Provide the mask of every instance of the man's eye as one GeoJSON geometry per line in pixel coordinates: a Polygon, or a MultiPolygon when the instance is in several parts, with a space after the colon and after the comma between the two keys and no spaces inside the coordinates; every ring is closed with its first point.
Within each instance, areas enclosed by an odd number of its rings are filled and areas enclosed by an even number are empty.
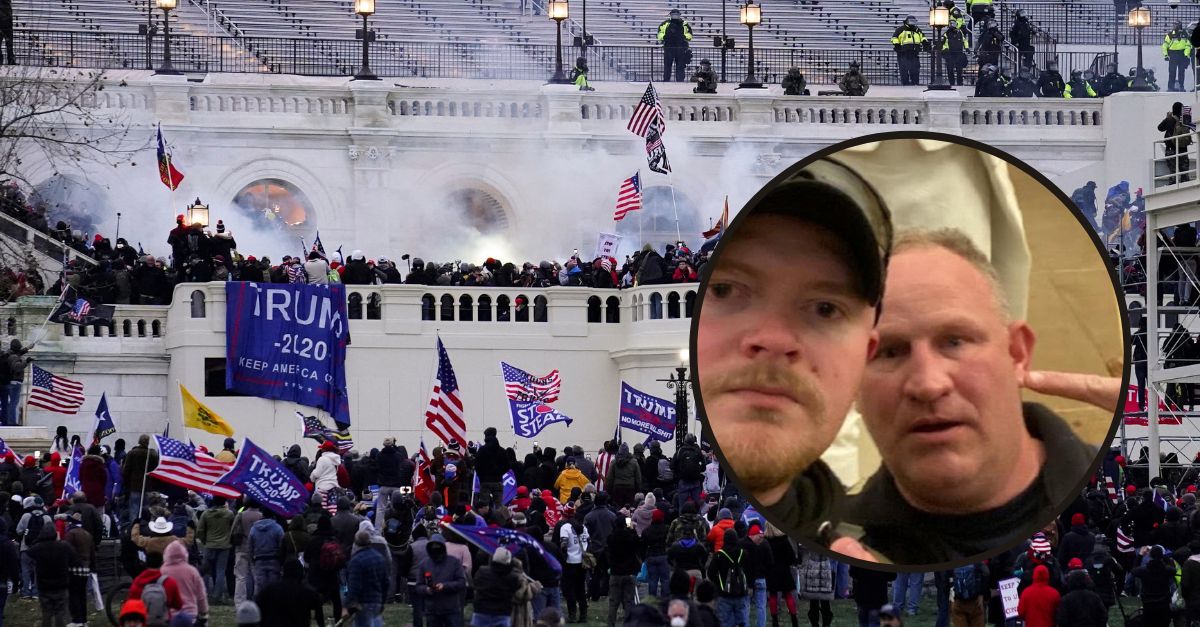
{"type": "Polygon", "coordinates": [[[734,285],[727,283],[712,283],[708,286],[710,291],[716,298],[727,298],[733,295],[734,289],[734,285]]]}
{"type": "Polygon", "coordinates": [[[835,303],[827,302],[820,302],[815,305],[815,311],[819,317],[826,319],[835,319],[841,315],[841,311],[835,303]]]}

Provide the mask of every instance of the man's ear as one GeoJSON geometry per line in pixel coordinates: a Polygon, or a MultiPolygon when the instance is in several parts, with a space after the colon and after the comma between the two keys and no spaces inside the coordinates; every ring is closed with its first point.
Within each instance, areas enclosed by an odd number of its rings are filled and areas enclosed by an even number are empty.
{"type": "Polygon", "coordinates": [[[874,328],[871,331],[867,348],[866,361],[869,362],[872,360],[876,353],[879,345],[880,337],[878,330],[874,328]]]}
{"type": "Polygon", "coordinates": [[[1018,383],[1022,382],[1031,368],[1032,360],[1032,355],[1036,341],[1035,333],[1025,321],[1017,321],[1009,324],[1008,328],[1009,340],[1009,354],[1013,360],[1016,376],[1018,383]]]}

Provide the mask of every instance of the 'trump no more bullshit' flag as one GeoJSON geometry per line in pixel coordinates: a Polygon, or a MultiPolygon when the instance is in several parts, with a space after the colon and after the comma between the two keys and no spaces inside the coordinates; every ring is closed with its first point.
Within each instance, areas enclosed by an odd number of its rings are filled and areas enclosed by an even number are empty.
{"type": "Polygon", "coordinates": [[[676,408],[674,403],[653,396],[639,391],[626,383],[622,382],[619,426],[640,432],[660,441],[668,441],[673,438],[676,424],[676,408]]]}

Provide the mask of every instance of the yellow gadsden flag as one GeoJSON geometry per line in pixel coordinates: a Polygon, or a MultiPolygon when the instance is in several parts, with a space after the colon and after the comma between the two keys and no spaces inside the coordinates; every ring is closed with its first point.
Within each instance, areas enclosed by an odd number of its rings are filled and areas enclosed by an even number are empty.
{"type": "Polygon", "coordinates": [[[233,435],[234,429],[218,415],[195,398],[184,386],[180,384],[184,426],[203,430],[228,437],[233,435]]]}

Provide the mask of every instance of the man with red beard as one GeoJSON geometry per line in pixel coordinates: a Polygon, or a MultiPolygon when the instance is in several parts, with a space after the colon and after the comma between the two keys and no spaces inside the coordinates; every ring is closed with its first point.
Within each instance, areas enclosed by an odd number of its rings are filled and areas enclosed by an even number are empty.
{"type": "MultiPolygon", "coordinates": [[[[831,528],[835,502],[840,499],[844,489],[819,457],[832,443],[854,401],[867,358],[874,352],[877,339],[874,332],[891,238],[889,210],[860,175],[835,160],[823,158],[805,166],[781,184],[752,200],[721,244],[703,295],[696,336],[699,387],[707,423],[739,486],[765,507],[771,520],[793,535],[818,536],[822,528],[831,528]],[[781,277],[779,259],[791,259],[781,277]]],[[[859,556],[852,548],[832,548],[859,556]]]]}
{"type": "Polygon", "coordinates": [[[1022,402],[1021,389],[1031,371],[1035,334],[1026,322],[1014,317],[994,265],[965,234],[953,229],[898,234],[888,268],[887,288],[877,329],[878,344],[865,369],[859,408],[884,462],[859,493],[848,500],[843,520],[864,530],[863,542],[897,564],[930,564],[969,559],[1018,542],[1053,517],[1077,491],[1077,485],[1096,456],[1097,448],[1081,441],[1064,420],[1042,405],[1022,402]]]}

